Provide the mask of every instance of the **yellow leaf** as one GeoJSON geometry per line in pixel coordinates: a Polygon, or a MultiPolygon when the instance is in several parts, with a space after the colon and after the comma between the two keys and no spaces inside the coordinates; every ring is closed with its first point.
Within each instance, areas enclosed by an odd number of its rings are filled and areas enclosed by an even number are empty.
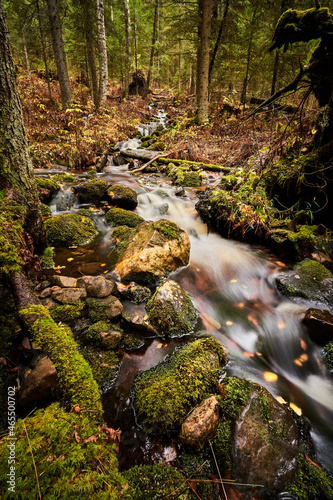
{"type": "Polygon", "coordinates": [[[302,414],[302,410],[293,403],[290,403],[290,407],[297,415],[301,416],[302,414]]]}
{"type": "Polygon", "coordinates": [[[226,321],[226,325],[230,326],[234,324],[233,323],[232,321],[226,321]]]}
{"type": "Polygon", "coordinates": [[[74,258],[68,258],[67,261],[70,262],[74,260],[74,258]]]}
{"type": "Polygon", "coordinates": [[[107,264],[103,263],[99,265],[101,265],[101,267],[107,266],[105,265],[107,264]]]}
{"type": "Polygon", "coordinates": [[[276,399],[279,403],[284,404],[286,404],[286,402],[281,396],[277,396],[276,399]]]}
{"type": "Polygon", "coordinates": [[[276,382],[278,380],[278,376],[274,373],[272,372],[264,372],[264,379],[268,382],[276,382]]]}

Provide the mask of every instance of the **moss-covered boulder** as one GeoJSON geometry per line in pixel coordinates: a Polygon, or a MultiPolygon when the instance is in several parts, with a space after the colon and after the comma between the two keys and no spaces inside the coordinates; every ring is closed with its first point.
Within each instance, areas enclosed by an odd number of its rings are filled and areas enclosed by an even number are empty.
{"type": "Polygon", "coordinates": [[[173,429],[178,429],[189,411],[198,403],[215,390],[218,383],[222,367],[227,362],[224,350],[217,340],[212,337],[199,339],[181,348],[157,366],[140,374],[136,379],[134,389],[134,406],[139,423],[146,432],[164,433],[173,429]]]}
{"type": "Polygon", "coordinates": [[[88,417],[81,413],[78,406],[75,412],[67,413],[55,403],[46,409],[38,410],[32,417],[17,421],[15,429],[15,441],[10,442],[7,438],[0,442],[0,469],[7,472],[0,477],[0,487],[3,499],[22,498],[45,498],[52,499],[61,498],[65,499],[78,498],[82,500],[91,500],[104,499],[116,500],[128,498],[129,488],[127,481],[118,471],[118,465],[114,448],[110,442],[110,436],[109,429],[101,427],[88,417]],[[16,460],[14,470],[14,489],[10,490],[7,481],[12,478],[6,475],[10,470],[8,463],[10,449],[7,445],[15,442],[16,460]],[[38,473],[38,481],[35,480],[38,473]]]}
{"type": "Polygon", "coordinates": [[[111,350],[116,348],[119,344],[122,338],[122,330],[112,325],[108,322],[103,321],[99,321],[89,327],[84,337],[85,342],[94,344],[102,346],[107,349],[111,350]]]}
{"type": "Polygon", "coordinates": [[[118,185],[111,185],[107,191],[107,197],[109,204],[117,206],[117,207],[129,210],[134,210],[137,206],[138,202],[137,197],[137,193],[132,189],[126,186],[118,185]]]}
{"type": "Polygon", "coordinates": [[[121,278],[130,281],[134,281],[145,284],[157,281],[166,276],[166,274],[188,264],[190,251],[190,242],[186,233],[175,224],[166,220],[162,219],[155,222],[143,222],[131,233],[131,237],[121,253],[116,264],[115,271],[121,278]]]}
{"type": "Polygon", "coordinates": [[[93,179],[83,183],[72,187],[73,191],[80,200],[85,203],[89,203],[96,204],[100,203],[102,199],[106,198],[107,188],[107,183],[101,179],[93,179]]]}
{"type": "Polygon", "coordinates": [[[294,299],[301,298],[315,302],[330,305],[333,303],[333,274],[319,262],[309,259],[305,259],[305,260],[297,264],[293,270],[279,274],[276,279],[276,287],[282,294],[289,298],[294,299]]]}
{"type": "Polygon", "coordinates": [[[78,320],[81,316],[82,308],[83,310],[84,305],[80,300],[75,304],[56,305],[50,312],[51,316],[54,320],[57,323],[61,322],[69,325],[73,323],[78,320]]]}
{"type": "Polygon", "coordinates": [[[167,168],[166,172],[168,177],[172,180],[173,184],[178,185],[185,187],[197,187],[201,186],[202,182],[202,173],[200,169],[195,170],[189,166],[185,165],[179,166],[178,164],[177,166],[172,163],[170,163],[167,168]]]}
{"type": "Polygon", "coordinates": [[[125,226],[133,228],[137,226],[145,220],[137,214],[127,210],[120,208],[112,208],[106,213],[105,218],[108,224],[115,227],[120,226],[125,226]]]}
{"type": "Polygon", "coordinates": [[[272,249],[281,255],[284,255],[290,258],[299,259],[309,257],[314,252],[316,248],[320,247],[320,241],[321,237],[318,233],[318,226],[303,225],[299,225],[293,230],[285,228],[272,227],[269,237],[271,241],[271,245],[272,249]]]}
{"type": "Polygon", "coordinates": [[[53,269],[54,265],[55,267],[54,256],[54,252],[52,248],[51,247],[47,247],[44,251],[41,257],[41,265],[43,270],[49,269],[53,269]]]}
{"type": "Polygon", "coordinates": [[[45,221],[45,226],[48,242],[53,245],[64,246],[81,245],[87,243],[92,240],[97,233],[96,227],[94,223],[90,218],[74,214],[66,214],[53,217],[45,221]]]}
{"type": "Polygon", "coordinates": [[[190,297],[182,288],[178,283],[172,280],[166,280],[156,291],[147,304],[148,317],[150,322],[157,330],[161,334],[167,337],[172,337],[179,336],[190,333],[193,329],[197,318],[196,312],[190,297]]]}
{"type": "Polygon", "coordinates": [[[123,307],[121,303],[117,297],[111,295],[105,298],[95,298],[89,297],[86,302],[89,309],[89,315],[90,319],[94,322],[112,320],[117,318],[121,315],[123,311],[123,307]]]}
{"type": "Polygon", "coordinates": [[[50,201],[53,195],[59,191],[60,189],[60,185],[56,182],[52,180],[48,179],[36,178],[37,188],[38,186],[39,198],[42,203],[46,203],[50,201]]]}
{"type": "Polygon", "coordinates": [[[324,350],[324,360],[326,365],[329,370],[333,370],[333,341],[330,342],[325,345],[324,350]]]}

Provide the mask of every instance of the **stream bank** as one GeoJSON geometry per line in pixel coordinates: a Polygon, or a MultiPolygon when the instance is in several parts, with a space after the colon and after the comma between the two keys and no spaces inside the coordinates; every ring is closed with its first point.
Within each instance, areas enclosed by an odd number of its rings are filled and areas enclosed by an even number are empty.
{"type": "MultiPolygon", "coordinates": [[[[134,178],[125,164],[117,167],[111,160],[102,173],[92,175],[110,185],[119,184],[133,188],[138,194],[137,213],[146,220],[158,221],[161,217],[173,223],[188,234],[191,244],[190,265],[173,270],[169,276],[189,294],[200,318],[194,332],[171,340],[149,328],[145,319],[145,295],[140,305],[134,299],[139,285],[121,284],[112,271],[118,258],[116,245],[113,239],[114,228],[105,222],[106,203],[93,207],[89,202],[80,203],[66,182],[50,203],[53,216],[81,210],[78,217],[94,219],[99,234],[90,243],[55,249],[55,270],[43,273],[47,279],[54,275],[77,279],[83,276],[104,276],[108,282],[117,284],[111,294],[122,304],[112,314],[108,312],[106,317],[90,315],[95,308],[88,305],[88,317],[80,307],[87,297],[80,296],[67,321],[71,324],[77,339],[96,323],[110,320],[116,331],[127,330],[138,342],[134,347],[118,344],[111,359],[101,359],[106,350],[90,350],[89,359],[98,356],[107,367],[105,380],[102,384],[105,418],[109,426],[122,429],[119,460],[121,468],[157,462],[177,464],[184,470],[192,460],[191,473],[195,469],[193,454],[179,442],[176,431],[166,436],[147,435],[140,427],[133,411],[132,381],[141,370],[148,371],[189,341],[207,336],[214,338],[228,350],[227,374],[248,379],[265,387],[276,397],[296,405],[313,423],[312,433],[317,445],[317,455],[329,469],[331,442],[329,437],[332,418],[332,387],[328,373],[317,363],[321,356],[319,349],[310,341],[298,315],[305,312],[312,303],[309,299],[296,304],[280,296],[275,287],[274,276],[286,268],[286,264],[262,248],[226,240],[208,230],[193,210],[197,192],[192,187],[181,191],[158,172],[134,178]]],[[[226,461],[225,442],[220,438],[240,415],[227,415],[225,400],[247,409],[251,401],[259,401],[259,409],[266,408],[266,418],[276,410],[268,395],[256,386],[243,382],[244,387],[233,387],[223,370],[213,389],[217,396],[223,417],[224,427],[220,427],[216,443],[221,461],[226,461]],[[241,401],[237,400],[239,392],[243,394],[241,401]],[[217,383],[223,383],[219,389],[217,383]]],[[[204,181],[209,186],[219,182],[219,173],[204,174],[204,181]]],[[[76,286],[64,286],[58,283],[59,290],[50,290],[52,295],[68,288],[82,289],[76,286]]],[[[292,455],[295,464],[302,459],[296,453],[292,455]]],[[[155,285],[150,284],[146,295],[154,291],[155,285]]],[[[312,450],[306,449],[307,454],[317,460],[312,450]]],[[[49,287],[44,284],[39,292],[44,293],[49,287]]],[[[304,460],[299,470],[310,466],[304,460]]],[[[208,457],[208,450],[204,449],[201,457],[208,457]]],[[[108,338],[112,337],[107,324],[108,338]]],[[[95,339],[94,332],[88,333],[95,339]]],[[[213,464],[211,470],[217,473],[213,464]]]]}

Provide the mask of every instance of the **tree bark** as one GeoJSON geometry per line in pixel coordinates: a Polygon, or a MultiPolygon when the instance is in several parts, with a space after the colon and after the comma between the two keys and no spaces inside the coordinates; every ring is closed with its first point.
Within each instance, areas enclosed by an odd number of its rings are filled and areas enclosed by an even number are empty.
{"type": "Polygon", "coordinates": [[[223,29],[228,11],[229,7],[230,0],[226,0],[226,3],[222,19],[221,20],[220,26],[217,38],[215,44],[212,57],[210,62],[209,71],[209,79],[210,81],[211,77],[217,52],[222,38],[223,29]]]}
{"type": "Polygon", "coordinates": [[[95,42],[94,31],[91,25],[91,21],[94,17],[93,9],[90,2],[85,2],[85,9],[84,24],[86,43],[87,50],[87,54],[88,70],[90,79],[91,93],[94,105],[97,106],[98,100],[98,79],[96,57],[95,46],[95,42]]]}
{"type": "Polygon", "coordinates": [[[154,18],[153,25],[152,43],[150,55],[150,59],[148,72],[147,77],[147,93],[149,92],[149,88],[151,83],[152,72],[153,68],[155,51],[155,47],[157,39],[158,26],[159,4],[159,0],[155,0],[154,18]]]}
{"type": "Polygon", "coordinates": [[[130,18],[128,0],[123,0],[123,6],[125,26],[125,66],[124,77],[125,75],[124,84],[124,95],[127,96],[129,91],[129,81],[130,59],[130,35],[129,37],[130,29],[130,18]]]}
{"type": "Polygon", "coordinates": [[[48,67],[47,56],[44,38],[44,33],[41,16],[39,5],[39,1],[37,0],[36,4],[37,10],[37,15],[39,28],[41,45],[42,49],[42,56],[45,68],[45,74],[48,87],[49,95],[50,100],[53,101],[50,79],[48,67]]]}
{"type": "Polygon", "coordinates": [[[59,12],[57,0],[47,0],[48,12],[51,26],[53,47],[56,61],[61,94],[62,106],[65,111],[69,106],[70,108],[71,98],[72,98],[65,53],[63,40],[61,28],[59,12]]]}
{"type": "Polygon", "coordinates": [[[20,100],[16,84],[16,74],[9,41],[3,6],[0,0],[0,128],[0,189],[4,189],[7,195],[21,204],[25,212],[24,223],[24,228],[30,235],[37,249],[42,249],[45,245],[45,237],[36,182],[32,164],[29,154],[20,100]]]}
{"type": "Polygon", "coordinates": [[[108,62],[107,57],[106,36],[105,31],[104,8],[104,4],[103,0],[96,0],[97,23],[98,39],[99,65],[99,86],[97,108],[98,109],[105,107],[107,97],[108,77],[108,62]]]}
{"type": "Polygon", "coordinates": [[[209,63],[210,41],[211,28],[212,6],[212,0],[201,0],[200,5],[202,9],[200,13],[201,20],[200,27],[200,39],[198,63],[198,77],[197,90],[198,102],[197,100],[198,107],[197,116],[199,125],[201,125],[208,121],[209,107],[209,96],[208,92],[209,80],[209,63]]]}

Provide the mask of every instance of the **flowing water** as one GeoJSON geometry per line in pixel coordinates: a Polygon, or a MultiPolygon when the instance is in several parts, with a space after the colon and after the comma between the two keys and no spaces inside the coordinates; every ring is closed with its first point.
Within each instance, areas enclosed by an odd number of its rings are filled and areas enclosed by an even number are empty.
{"type": "MultiPolygon", "coordinates": [[[[187,232],[191,241],[191,253],[189,265],[172,273],[171,278],[177,281],[190,295],[199,314],[199,320],[196,335],[209,334],[217,338],[228,351],[229,363],[227,369],[229,374],[250,379],[264,386],[277,398],[281,398],[310,420],[318,458],[329,470],[333,471],[333,392],[332,375],[322,366],[320,349],[311,342],[300,320],[302,315],[311,304],[305,301],[291,302],[279,296],[274,287],[274,276],[289,266],[265,250],[223,238],[212,232],[208,232],[195,210],[196,191],[188,188],[184,197],[176,196],[174,187],[161,175],[148,175],[132,176],[126,165],[118,166],[108,165],[99,177],[110,183],[119,183],[130,186],[137,191],[139,202],[136,212],[148,220],[156,220],[163,217],[174,222],[187,232]]],[[[118,377],[114,385],[103,397],[106,418],[109,426],[122,428],[122,439],[120,451],[120,465],[126,467],[136,463],[173,460],[177,453],[177,446],[172,435],[167,442],[152,440],[142,435],[136,425],[131,404],[131,385],[138,370],[145,370],[154,366],[181,343],[190,340],[187,336],[181,339],[146,339],[144,346],[137,350],[124,353],[118,377]]],[[[56,254],[56,264],[67,268],[62,270],[65,275],[95,274],[112,270],[115,260],[109,245],[112,230],[104,222],[102,213],[95,215],[99,232],[93,243],[83,248],[70,250],[75,256],[75,263],[68,264],[68,250],[58,250],[56,254]]],[[[66,188],[51,203],[53,212],[58,213],[66,205],[66,211],[75,211],[79,205],[66,188]]],[[[120,144],[121,149],[137,148],[141,141],[130,140],[120,144]]],[[[207,174],[205,180],[206,185],[213,185],[219,181],[219,174],[207,174]]]]}

